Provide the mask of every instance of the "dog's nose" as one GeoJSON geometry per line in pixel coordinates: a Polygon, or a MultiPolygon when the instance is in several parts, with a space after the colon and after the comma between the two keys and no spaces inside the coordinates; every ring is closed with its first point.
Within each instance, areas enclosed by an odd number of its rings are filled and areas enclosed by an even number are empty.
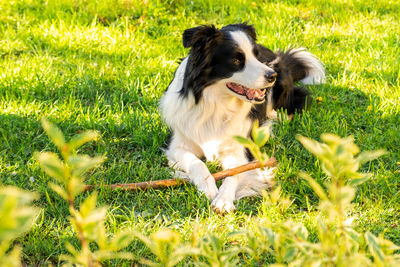
{"type": "Polygon", "coordinates": [[[275,71],[271,70],[272,71],[269,71],[265,74],[265,78],[267,82],[271,83],[275,82],[277,75],[277,73],[275,71]]]}

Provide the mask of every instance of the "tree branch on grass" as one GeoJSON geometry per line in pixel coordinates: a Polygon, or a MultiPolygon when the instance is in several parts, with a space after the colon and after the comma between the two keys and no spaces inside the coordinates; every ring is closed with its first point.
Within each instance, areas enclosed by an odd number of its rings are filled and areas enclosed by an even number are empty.
{"type": "MultiPolygon", "coordinates": [[[[108,188],[113,190],[115,189],[132,190],[136,191],[137,190],[156,189],[169,187],[173,187],[185,184],[189,182],[189,180],[184,178],[175,178],[173,179],[159,180],[142,182],[136,183],[120,184],[120,183],[109,185],[85,185],[85,191],[86,191],[98,188],[108,188]]],[[[230,169],[225,170],[212,174],[215,180],[218,181],[230,176],[236,175],[247,171],[263,167],[271,167],[276,166],[277,162],[275,158],[270,158],[262,164],[258,161],[256,161],[230,169]]]]}

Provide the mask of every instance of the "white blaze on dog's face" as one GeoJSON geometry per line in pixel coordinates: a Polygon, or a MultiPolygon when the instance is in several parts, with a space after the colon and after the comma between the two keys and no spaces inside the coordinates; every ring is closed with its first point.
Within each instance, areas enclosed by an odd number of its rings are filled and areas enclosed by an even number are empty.
{"type": "Polygon", "coordinates": [[[254,43],[244,31],[234,31],[230,33],[231,37],[238,47],[238,51],[234,62],[243,61],[243,68],[239,71],[235,72],[231,77],[221,80],[221,82],[225,83],[227,90],[228,88],[229,93],[243,100],[257,103],[261,103],[265,101],[265,94],[268,88],[272,87],[275,81],[276,74],[275,71],[259,61],[256,57],[255,53],[257,53],[254,43]]]}
{"type": "Polygon", "coordinates": [[[257,58],[256,32],[252,26],[244,24],[232,24],[219,29],[212,26],[201,26],[185,30],[183,37],[183,43],[185,47],[191,47],[190,53],[187,59],[187,65],[184,75],[183,87],[180,94],[183,98],[193,94],[196,104],[201,100],[204,90],[215,99],[218,98],[216,94],[236,97],[244,101],[255,103],[261,103],[265,101],[267,88],[271,88],[275,81],[276,75],[275,71],[259,61],[257,58]]]}

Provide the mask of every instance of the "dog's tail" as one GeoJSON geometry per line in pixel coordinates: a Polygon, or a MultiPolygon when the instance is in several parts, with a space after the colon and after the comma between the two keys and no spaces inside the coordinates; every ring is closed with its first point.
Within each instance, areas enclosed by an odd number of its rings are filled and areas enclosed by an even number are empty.
{"type": "Polygon", "coordinates": [[[278,74],[276,83],[273,90],[274,105],[274,109],[277,110],[281,108],[286,109],[289,114],[300,112],[311,103],[311,99],[310,94],[307,89],[299,86],[295,86],[296,81],[305,84],[320,84],[325,82],[325,71],[322,64],[317,57],[303,48],[298,49],[290,49],[285,52],[277,52],[274,60],[269,63],[269,64],[278,74]]]}
{"type": "Polygon", "coordinates": [[[320,60],[313,54],[309,52],[304,48],[299,48],[297,49],[290,49],[285,52],[279,52],[278,57],[281,62],[290,72],[292,76],[294,82],[299,81],[304,84],[320,84],[325,82],[325,71],[323,66],[320,60]]]}

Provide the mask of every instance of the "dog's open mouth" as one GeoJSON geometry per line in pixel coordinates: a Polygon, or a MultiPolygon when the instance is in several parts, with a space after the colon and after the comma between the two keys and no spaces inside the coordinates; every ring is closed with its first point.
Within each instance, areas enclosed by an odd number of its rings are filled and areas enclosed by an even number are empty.
{"type": "Polygon", "coordinates": [[[226,84],[226,85],[229,89],[238,94],[246,97],[248,100],[253,101],[261,102],[265,100],[265,96],[266,88],[258,89],[251,89],[239,84],[231,82],[230,82],[226,84]]]}

